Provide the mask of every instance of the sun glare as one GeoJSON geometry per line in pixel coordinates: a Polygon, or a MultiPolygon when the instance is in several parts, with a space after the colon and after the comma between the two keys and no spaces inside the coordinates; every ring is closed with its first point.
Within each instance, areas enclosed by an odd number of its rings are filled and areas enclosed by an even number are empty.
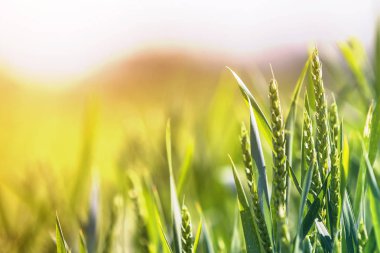
{"type": "Polygon", "coordinates": [[[200,0],[188,2],[182,1],[76,1],[72,0],[60,1],[37,0],[35,1],[2,1],[0,12],[0,68],[9,70],[13,75],[45,83],[62,83],[80,78],[94,71],[113,59],[123,57],[145,47],[164,47],[170,49],[174,47],[190,48],[206,52],[227,54],[237,57],[246,57],[253,49],[257,51],[270,48],[279,44],[307,43],[323,38],[331,41],[344,40],[350,35],[358,36],[365,43],[370,42],[374,21],[373,1],[354,2],[350,1],[320,1],[318,5],[311,5],[297,0],[297,9],[292,8],[293,2],[289,0],[278,4],[280,8],[274,8],[270,3],[249,1],[250,8],[239,8],[239,0],[232,5],[231,2],[214,0],[206,3],[200,0]],[[341,10],[342,3],[345,3],[345,9],[341,10]],[[336,13],[341,12],[338,20],[336,13]],[[315,24],[316,19],[319,23],[315,24]]]}
{"type": "Polygon", "coordinates": [[[120,13],[106,4],[76,1],[26,1],[21,5],[15,2],[10,2],[1,6],[0,25],[0,64],[4,65],[15,76],[21,76],[45,83],[50,81],[63,83],[73,79],[77,79],[99,67],[104,61],[113,57],[117,51],[124,48],[119,45],[128,45],[125,36],[119,36],[123,31],[116,27],[124,25],[116,22],[120,13]]]}

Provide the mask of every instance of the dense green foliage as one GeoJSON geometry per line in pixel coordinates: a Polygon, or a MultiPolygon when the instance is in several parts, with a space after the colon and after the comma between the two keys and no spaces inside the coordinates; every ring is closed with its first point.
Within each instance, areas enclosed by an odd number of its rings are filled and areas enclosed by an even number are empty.
{"type": "Polygon", "coordinates": [[[185,50],[143,52],[121,59],[120,65],[101,68],[83,81],[61,89],[52,89],[31,84],[16,81],[6,68],[0,68],[0,224],[0,252],[103,252],[310,252],[380,252],[380,165],[379,152],[380,130],[380,32],[374,47],[366,52],[360,42],[354,39],[334,45],[319,44],[319,50],[298,47],[293,59],[291,51],[267,54],[268,60],[252,59],[258,66],[242,61],[237,73],[223,66],[232,62],[220,55],[213,59],[212,53],[199,55],[185,50]]]}
{"type": "MultiPolygon", "coordinates": [[[[357,57],[366,57],[356,41],[339,45],[353,77],[357,79],[353,84],[359,92],[363,92],[355,108],[361,112],[359,120],[341,117],[348,112],[340,109],[351,94],[345,91],[346,87],[336,91],[336,96],[327,94],[322,75],[322,63],[317,49],[312,50],[297,81],[287,114],[284,114],[280,101],[281,90],[274,77],[269,83],[269,115],[268,119],[259,103],[236,73],[231,70],[248,105],[249,130],[242,124],[240,136],[235,136],[241,145],[241,156],[230,158],[232,171],[229,175],[234,178],[233,192],[237,195],[236,217],[227,217],[216,222],[212,215],[234,213],[218,209],[228,207],[230,196],[212,190],[213,176],[205,174],[198,185],[193,184],[184,191],[183,186],[190,177],[189,162],[186,158],[176,177],[172,161],[172,139],[169,121],[166,131],[166,151],[169,170],[168,195],[161,200],[163,188],[157,189],[155,183],[149,174],[128,171],[127,197],[115,196],[114,207],[108,206],[112,217],[102,243],[95,243],[97,250],[90,248],[92,237],[100,238],[87,232],[79,240],[79,252],[171,252],[176,253],[207,252],[380,252],[380,191],[377,179],[377,156],[380,137],[380,107],[377,102],[380,95],[379,69],[374,67],[374,76],[366,75],[365,68],[371,67],[357,61],[357,57]],[[219,207],[201,209],[205,199],[213,199],[215,203],[221,203],[219,207]],[[201,205],[195,198],[184,198],[193,191],[201,192],[201,205]],[[235,225],[228,231],[222,229],[221,223],[234,221],[235,225]],[[135,224],[126,232],[125,221],[135,224]],[[132,203],[133,208],[125,208],[124,202],[132,203]],[[118,243],[127,238],[129,243],[118,243]],[[299,98],[303,93],[304,103],[299,98]],[[233,160],[240,161],[236,166],[233,160]],[[244,170],[239,168],[242,163],[244,170]],[[168,209],[166,202],[171,204],[168,209]]],[[[57,252],[69,252],[69,247],[64,239],[61,226],[57,218],[56,238],[57,252]]],[[[380,56],[376,54],[374,66],[378,66],[380,56]]],[[[71,217],[60,217],[67,220],[71,217]]]]}

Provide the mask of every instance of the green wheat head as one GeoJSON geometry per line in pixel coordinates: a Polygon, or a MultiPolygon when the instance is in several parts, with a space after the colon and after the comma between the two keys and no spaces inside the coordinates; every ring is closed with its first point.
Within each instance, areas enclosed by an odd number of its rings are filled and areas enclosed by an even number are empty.
{"type": "Polygon", "coordinates": [[[322,77],[322,64],[319,58],[318,51],[315,47],[312,55],[311,68],[311,74],[313,81],[314,85],[315,105],[317,111],[316,114],[316,139],[317,159],[319,167],[324,176],[327,173],[329,161],[329,150],[328,121],[327,104],[326,100],[324,87],[322,77]]]}
{"type": "Polygon", "coordinates": [[[259,203],[259,198],[255,181],[255,172],[254,174],[251,152],[249,137],[248,133],[244,124],[242,124],[241,131],[241,139],[240,137],[242,151],[243,161],[245,168],[246,175],[252,199],[253,210],[255,221],[258,231],[260,241],[265,252],[273,252],[267,227],[263,213],[259,203]]]}
{"type": "Polygon", "coordinates": [[[340,154],[338,146],[339,134],[339,128],[340,126],[338,112],[336,103],[334,102],[330,107],[329,113],[329,117],[331,134],[332,143],[331,148],[331,174],[330,195],[331,201],[330,201],[333,206],[331,208],[332,217],[330,222],[332,227],[332,230],[335,234],[338,228],[339,224],[339,220],[340,210],[339,211],[341,201],[340,186],[340,154]]]}
{"type": "Polygon", "coordinates": [[[245,123],[242,123],[241,128],[241,134],[240,139],[242,151],[243,161],[245,167],[245,171],[248,183],[248,186],[250,190],[252,190],[254,182],[253,180],[254,176],[253,163],[251,153],[250,142],[248,132],[244,124],[245,123]]]}
{"type": "Polygon", "coordinates": [[[182,208],[181,212],[182,216],[181,233],[182,237],[182,253],[192,253],[193,251],[193,240],[192,227],[190,213],[185,205],[183,205],[182,208]]]}
{"type": "Polygon", "coordinates": [[[334,98],[334,102],[330,105],[329,112],[329,119],[330,129],[332,144],[336,146],[334,147],[338,147],[339,141],[339,131],[340,125],[338,111],[337,105],[334,98]]]}
{"type": "Polygon", "coordinates": [[[358,228],[358,235],[359,253],[365,252],[364,251],[365,247],[368,241],[368,236],[366,228],[364,223],[362,219],[361,221],[358,228]]]}
{"type": "Polygon", "coordinates": [[[285,138],[284,123],[280,101],[277,80],[271,79],[269,87],[269,94],[271,118],[272,138],[273,150],[272,154],[273,160],[273,172],[272,203],[272,217],[274,226],[275,236],[277,236],[277,242],[281,241],[281,242],[285,243],[289,240],[286,221],[287,214],[286,213],[286,196],[287,180],[286,182],[287,175],[285,145],[285,138]]]}
{"type": "Polygon", "coordinates": [[[306,166],[305,166],[308,170],[310,166],[314,165],[315,167],[314,166],[313,176],[311,184],[311,190],[313,194],[313,195],[317,195],[320,190],[321,190],[322,186],[322,182],[320,173],[317,167],[318,165],[316,161],[316,155],[314,142],[313,135],[313,131],[312,122],[310,117],[307,111],[305,109],[304,113],[303,124],[303,134],[302,139],[304,143],[303,145],[305,154],[306,166]]]}
{"type": "Polygon", "coordinates": [[[145,214],[143,212],[144,208],[142,207],[141,200],[139,196],[138,192],[134,183],[133,184],[133,179],[130,178],[129,180],[131,184],[131,188],[129,191],[129,197],[132,203],[135,215],[136,220],[135,224],[136,224],[135,238],[134,242],[137,250],[138,248],[139,252],[150,252],[149,245],[150,237],[149,239],[148,226],[146,220],[145,214]]]}

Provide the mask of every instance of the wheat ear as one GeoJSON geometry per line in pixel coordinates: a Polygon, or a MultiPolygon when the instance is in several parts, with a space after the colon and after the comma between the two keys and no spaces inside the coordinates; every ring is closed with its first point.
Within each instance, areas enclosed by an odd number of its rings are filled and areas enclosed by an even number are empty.
{"type": "Polygon", "coordinates": [[[243,122],[241,129],[241,137],[240,139],[242,151],[244,165],[249,188],[252,200],[253,211],[255,218],[255,222],[258,230],[260,241],[265,252],[273,252],[267,227],[265,221],[265,219],[259,204],[259,200],[256,183],[255,182],[255,178],[256,174],[254,172],[250,144],[249,135],[243,122]]]}
{"type": "Polygon", "coordinates": [[[272,197],[271,201],[273,206],[272,211],[272,217],[275,235],[277,239],[277,245],[280,240],[283,244],[289,241],[286,220],[286,201],[287,175],[285,145],[285,138],[284,123],[280,101],[277,81],[273,78],[270,82],[269,89],[270,108],[271,116],[272,139],[273,149],[272,155],[273,161],[273,178],[272,197]]]}

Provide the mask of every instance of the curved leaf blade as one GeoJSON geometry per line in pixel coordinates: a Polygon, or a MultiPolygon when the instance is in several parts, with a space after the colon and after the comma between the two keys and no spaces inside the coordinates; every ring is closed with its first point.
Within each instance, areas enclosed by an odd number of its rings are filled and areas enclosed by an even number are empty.
{"type": "Polygon", "coordinates": [[[295,249],[294,252],[302,252],[301,248],[302,246],[302,242],[301,235],[303,234],[302,227],[302,218],[304,211],[305,206],[307,202],[307,197],[310,189],[314,167],[315,166],[311,166],[307,173],[305,181],[304,181],[300,204],[298,220],[298,229],[296,237],[295,249]]]}
{"type": "Polygon", "coordinates": [[[64,238],[63,231],[62,233],[62,228],[57,214],[56,217],[56,245],[57,253],[70,253],[70,251],[64,238]]]}
{"type": "Polygon", "coordinates": [[[256,100],[247,87],[238,75],[231,68],[227,67],[227,68],[233,75],[237,82],[245,100],[249,101],[257,114],[258,115],[257,122],[260,130],[269,145],[272,147],[272,143],[271,140],[272,136],[270,124],[263,111],[256,100]]]}
{"type": "Polygon", "coordinates": [[[250,118],[250,133],[251,151],[252,157],[258,169],[259,174],[258,185],[258,191],[260,207],[265,215],[265,210],[263,209],[268,209],[270,214],[270,203],[269,199],[270,199],[268,188],[266,169],[266,167],[259,132],[256,119],[253,109],[251,104],[249,100],[250,118]]]}
{"type": "Polygon", "coordinates": [[[171,138],[170,121],[168,121],[166,131],[166,141],[167,157],[169,166],[170,182],[170,188],[171,210],[171,214],[173,225],[172,223],[173,229],[173,237],[174,248],[176,253],[181,253],[182,251],[182,244],[181,227],[182,219],[176,189],[173,173],[172,161],[171,150],[171,138]]]}

